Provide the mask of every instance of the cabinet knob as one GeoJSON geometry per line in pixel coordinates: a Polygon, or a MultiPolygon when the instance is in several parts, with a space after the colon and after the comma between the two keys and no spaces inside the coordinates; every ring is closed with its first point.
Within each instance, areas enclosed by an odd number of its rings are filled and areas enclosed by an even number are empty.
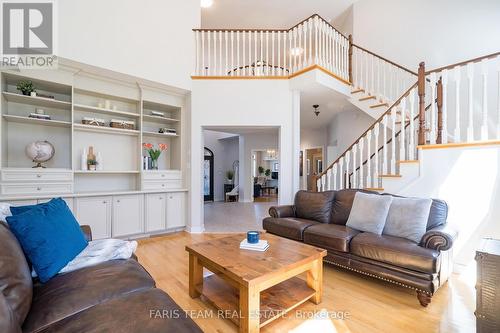
{"type": "Polygon", "coordinates": [[[120,203],[120,200],[118,198],[117,203],[120,203]]]}
{"type": "Polygon", "coordinates": [[[161,177],[165,177],[164,173],[163,175],[162,173],[161,177]]]}
{"type": "Polygon", "coordinates": [[[41,178],[41,175],[39,174],[36,175],[37,178],[41,178]]]}
{"type": "Polygon", "coordinates": [[[37,191],[41,191],[41,187],[37,187],[37,191]]]}
{"type": "Polygon", "coordinates": [[[105,204],[108,202],[104,201],[101,203],[105,204]]]}
{"type": "Polygon", "coordinates": [[[159,200],[162,200],[162,197],[159,197],[159,200]]]}
{"type": "Polygon", "coordinates": [[[162,187],[165,187],[165,184],[162,184],[162,187]]]}

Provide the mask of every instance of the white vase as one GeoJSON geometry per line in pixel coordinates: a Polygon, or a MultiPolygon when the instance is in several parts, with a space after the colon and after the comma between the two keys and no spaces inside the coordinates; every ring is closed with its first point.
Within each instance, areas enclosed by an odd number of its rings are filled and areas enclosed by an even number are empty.
{"type": "Polygon", "coordinates": [[[84,171],[88,170],[87,159],[87,151],[88,150],[84,149],[81,156],[81,170],[84,171]]]}
{"type": "Polygon", "coordinates": [[[98,171],[103,170],[103,161],[102,156],[100,152],[98,152],[96,158],[97,164],[97,168],[96,168],[98,171]]]}

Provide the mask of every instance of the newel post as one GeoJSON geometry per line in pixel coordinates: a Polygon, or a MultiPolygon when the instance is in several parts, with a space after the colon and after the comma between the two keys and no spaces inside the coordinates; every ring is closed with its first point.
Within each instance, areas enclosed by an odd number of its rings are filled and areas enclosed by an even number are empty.
{"type": "Polygon", "coordinates": [[[426,145],[426,130],[425,107],[425,63],[421,62],[419,65],[418,74],[418,85],[419,107],[419,128],[418,141],[418,145],[426,145]]]}
{"type": "Polygon", "coordinates": [[[443,142],[443,111],[442,113],[443,107],[443,87],[442,78],[440,78],[437,83],[437,97],[436,101],[438,114],[437,115],[437,136],[436,143],[438,144],[442,144],[443,142]]]}
{"type": "Polygon", "coordinates": [[[348,51],[348,69],[349,81],[351,84],[352,86],[353,82],[353,40],[352,35],[351,33],[348,37],[349,46],[348,51]]]}

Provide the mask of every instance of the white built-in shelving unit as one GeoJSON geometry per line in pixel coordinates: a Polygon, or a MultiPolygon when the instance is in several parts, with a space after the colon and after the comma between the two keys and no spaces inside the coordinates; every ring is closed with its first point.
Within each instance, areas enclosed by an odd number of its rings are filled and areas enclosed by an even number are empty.
{"type": "Polygon", "coordinates": [[[185,225],[185,141],[184,137],[185,117],[185,95],[181,90],[121,74],[68,61],[57,70],[5,71],[0,73],[1,100],[0,105],[1,146],[0,178],[0,200],[21,203],[41,202],[52,197],[61,196],[66,200],[82,223],[93,223],[95,238],[124,237],[175,230],[185,225]],[[55,156],[45,164],[46,169],[32,168],[34,164],[25,154],[25,148],[31,141],[49,141],[55,148],[55,156]],[[143,170],[143,156],[147,155],[142,147],[144,143],[167,144],[168,148],[159,158],[159,170],[143,170]],[[82,152],[91,146],[102,156],[103,162],[99,171],[89,171],[81,166],[82,152]],[[24,96],[15,87],[20,80],[31,80],[40,94],[53,97],[24,96]],[[112,120],[135,122],[134,129],[111,128],[108,123],[112,120]],[[106,126],[95,126],[81,123],[84,117],[104,119],[106,126]],[[52,120],[36,119],[28,116],[40,107],[52,120]],[[176,134],[159,133],[160,128],[176,129],[176,134]],[[143,216],[140,223],[129,218],[143,216]],[[153,115],[154,111],[163,112],[164,117],[153,115]]]}

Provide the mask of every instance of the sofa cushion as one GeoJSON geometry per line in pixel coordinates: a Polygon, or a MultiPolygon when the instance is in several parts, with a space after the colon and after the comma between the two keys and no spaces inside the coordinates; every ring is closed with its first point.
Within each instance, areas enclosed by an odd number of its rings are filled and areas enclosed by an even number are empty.
{"type": "Polygon", "coordinates": [[[33,301],[31,310],[23,325],[23,332],[36,332],[54,323],[102,302],[134,291],[154,288],[154,281],[141,265],[134,260],[113,260],[107,262],[56,276],[46,283],[35,286],[33,292],[33,301]]]}
{"type": "Polygon", "coordinates": [[[16,316],[13,312],[8,303],[3,293],[0,293],[0,332],[17,333],[21,333],[21,326],[18,321],[16,316]]]}
{"type": "Polygon", "coordinates": [[[330,223],[342,225],[346,225],[351,210],[355,195],[355,194],[359,192],[364,193],[371,193],[376,194],[377,192],[370,191],[357,189],[346,189],[342,190],[336,191],[335,197],[332,204],[332,211],[331,216],[330,223]]]}
{"type": "Polygon", "coordinates": [[[296,217],[306,219],[317,221],[323,223],[327,223],[330,221],[331,211],[331,206],[335,196],[335,192],[333,191],[316,192],[304,191],[298,191],[295,196],[295,209],[296,217]]]}
{"type": "Polygon", "coordinates": [[[13,233],[9,229],[6,224],[0,222],[0,292],[3,297],[0,307],[2,307],[1,313],[5,312],[6,318],[10,318],[15,321],[5,325],[21,326],[30,308],[32,299],[32,280],[29,268],[21,247],[13,233]],[[7,313],[11,313],[10,317],[7,313]]]}
{"type": "Polygon", "coordinates": [[[309,227],[304,231],[304,241],[305,243],[332,250],[343,252],[349,252],[349,245],[352,238],[360,232],[346,226],[331,224],[317,224],[309,227]]]}
{"type": "Polygon", "coordinates": [[[24,209],[17,213],[11,208],[13,216],[7,217],[7,221],[12,231],[20,243],[24,252],[32,264],[41,282],[46,282],[55,275],[84,249],[88,244],[76,220],[63,199],[57,198],[43,204],[25,207],[18,207],[24,209]]]}
{"type": "Polygon", "coordinates": [[[405,198],[393,197],[383,232],[386,235],[405,238],[413,241],[419,244],[426,231],[427,222],[432,201],[431,199],[409,198],[405,198]]]}
{"type": "Polygon", "coordinates": [[[303,241],[303,236],[304,230],[310,226],[318,224],[318,222],[310,220],[298,218],[276,218],[268,217],[263,220],[263,228],[270,233],[274,234],[291,239],[303,241]]]}
{"type": "Polygon", "coordinates": [[[421,247],[415,242],[402,238],[384,235],[378,235],[371,233],[360,233],[353,238],[350,243],[351,253],[358,256],[417,271],[432,274],[437,273],[440,263],[440,252],[438,251],[421,247]]]}
{"type": "Polygon", "coordinates": [[[389,210],[393,197],[389,196],[383,196],[375,194],[368,194],[360,192],[356,193],[352,208],[346,225],[357,230],[378,234],[382,234],[389,210]]]}
{"type": "Polygon", "coordinates": [[[159,289],[154,288],[149,290],[134,292],[123,297],[118,298],[99,304],[77,314],[53,324],[41,332],[46,333],[50,332],[59,333],[66,333],[81,332],[92,333],[109,332],[132,333],[138,332],[159,333],[171,332],[180,333],[195,333],[202,332],[193,320],[187,316],[185,312],[165,293],[159,289]]]}

